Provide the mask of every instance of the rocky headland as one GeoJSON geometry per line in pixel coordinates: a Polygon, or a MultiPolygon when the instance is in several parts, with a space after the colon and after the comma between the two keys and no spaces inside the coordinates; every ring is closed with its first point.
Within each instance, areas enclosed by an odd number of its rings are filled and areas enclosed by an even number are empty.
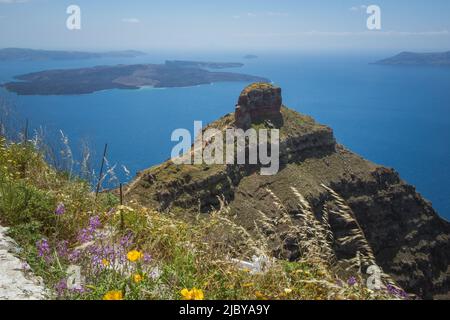
{"type": "Polygon", "coordinates": [[[127,197],[164,212],[178,213],[182,217],[196,216],[200,212],[205,215],[226,204],[240,225],[251,234],[263,234],[273,255],[278,258],[293,261],[299,258],[311,234],[289,233],[283,215],[299,226],[305,225],[305,209],[311,210],[314,216],[314,228],[328,230],[324,246],[331,249],[336,265],[343,269],[357,263],[364,273],[369,261],[381,267],[385,274],[408,292],[425,299],[439,299],[450,298],[450,223],[442,219],[433,209],[430,203],[417,193],[414,187],[403,181],[394,169],[375,164],[352,152],[336,141],[332,129],[282,105],[281,88],[265,83],[256,83],[245,88],[239,97],[235,111],[212,123],[207,127],[222,130],[229,128],[278,128],[280,133],[280,171],[274,176],[260,176],[257,165],[175,165],[171,160],[140,172],[127,191],[127,197]]]}

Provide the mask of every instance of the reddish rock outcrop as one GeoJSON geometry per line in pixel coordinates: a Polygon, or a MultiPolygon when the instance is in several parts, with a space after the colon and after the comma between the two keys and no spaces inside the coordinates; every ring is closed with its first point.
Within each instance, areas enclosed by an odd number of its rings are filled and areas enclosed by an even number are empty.
{"type": "MultiPolygon", "coordinates": [[[[244,128],[258,122],[262,123],[259,128],[270,128],[280,113],[281,121],[278,126],[280,135],[280,170],[275,176],[263,176],[256,174],[258,167],[249,165],[217,165],[205,166],[191,165],[177,166],[171,160],[142,172],[129,189],[128,197],[164,212],[179,212],[182,217],[197,217],[199,212],[210,212],[225,204],[236,224],[259,239],[264,238],[267,247],[276,258],[292,260],[301,259],[305,239],[311,236],[309,231],[302,234],[292,234],[284,217],[291,217],[294,226],[303,227],[307,221],[302,214],[306,203],[310,206],[313,217],[329,230],[327,241],[335,258],[336,265],[343,266],[356,261],[362,274],[367,275],[367,261],[373,261],[402,288],[424,299],[450,299],[450,223],[439,217],[430,204],[410,185],[403,181],[393,169],[377,165],[348,150],[336,142],[332,129],[318,123],[311,118],[281,106],[281,90],[269,84],[255,84],[246,88],[240,96],[235,114],[229,114],[207,126],[222,131],[234,126],[244,128]]],[[[350,269],[348,276],[355,274],[358,270],[350,269]]]]}
{"type": "Polygon", "coordinates": [[[265,121],[271,121],[275,126],[281,119],[281,111],[280,113],[282,103],[281,88],[280,88],[268,83],[255,83],[246,87],[241,93],[239,97],[235,112],[235,123],[237,127],[245,129],[249,128],[252,123],[259,123],[265,121]]]}

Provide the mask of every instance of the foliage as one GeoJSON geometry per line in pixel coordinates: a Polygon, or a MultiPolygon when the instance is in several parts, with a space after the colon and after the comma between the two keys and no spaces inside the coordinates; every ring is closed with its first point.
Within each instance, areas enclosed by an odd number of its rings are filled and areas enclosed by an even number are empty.
{"type": "Polygon", "coordinates": [[[30,143],[12,144],[0,139],[0,222],[11,227],[11,236],[17,240],[23,249],[22,254],[35,273],[43,278],[50,289],[49,298],[68,299],[103,299],[107,300],[140,299],[385,299],[397,298],[402,294],[383,291],[374,292],[367,289],[357,275],[350,281],[341,281],[328,265],[320,260],[306,257],[296,262],[279,261],[271,258],[257,260],[268,262],[252,270],[241,266],[242,262],[251,261],[252,257],[271,257],[266,246],[233,221],[225,206],[210,215],[198,217],[193,221],[183,221],[170,214],[163,214],[131,202],[126,205],[119,205],[114,193],[102,193],[96,198],[87,183],[67,174],[59,172],[50,167],[30,143]]]}

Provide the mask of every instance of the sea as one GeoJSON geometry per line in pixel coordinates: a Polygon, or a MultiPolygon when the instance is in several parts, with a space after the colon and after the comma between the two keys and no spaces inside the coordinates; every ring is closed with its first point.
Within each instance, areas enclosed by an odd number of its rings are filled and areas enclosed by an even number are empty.
{"type": "MultiPolygon", "coordinates": [[[[440,215],[450,220],[450,68],[382,66],[370,63],[391,56],[396,52],[376,53],[280,53],[260,54],[257,59],[243,59],[244,53],[166,53],[154,53],[135,58],[110,58],[73,61],[40,61],[0,62],[0,83],[13,80],[14,76],[35,71],[107,65],[145,63],[163,63],[167,59],[178,59],[245,63],[243,68],[225,70],[267,77],[282,89],[284,104],[333,128],[337,140],[348,148],[373,162],[394,168],[408,183],[413,184],[422,195],[431,202],[440,215]]],[[[224,82],[185,88],[122,90],[109,90],[83,95],[55,96],[18,96],[0,87],[0,98],[11,102],[21,122],[27,121],[30,134],[36,129],[43,128],[57,136],[61,130],[70,142],[74,157],[81,156],[81,145],[87,142],[91,150],[93,167],[98,173],[104,145],[108,144],[107,156],[109,168],[114,167],[119,181],[126,183],[139,171],[167,160],[177,142],[171,141],[171,134],[175,129],[184,128],[193,132],[194,121],[201,121],[205,125],[234,110],[239,94],[246,84],[240,82],[228,83],[224,82]]]]}

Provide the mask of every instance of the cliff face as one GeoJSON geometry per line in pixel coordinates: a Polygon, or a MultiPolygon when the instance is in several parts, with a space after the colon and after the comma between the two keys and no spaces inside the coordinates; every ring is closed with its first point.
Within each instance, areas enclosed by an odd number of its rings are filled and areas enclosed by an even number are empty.
{"type": "MultiPolygon", "coordinates": [[[[331,129],[316,123],[313,119],[281,106],[281,89],[268,85],[254,85],[245,89],[239,99],[236,114],[229,114],[208,126],[222,130],[233,127],[280,128],[280,171],[274,176],[260,176],[257,165],[176,165],[169,161],[140,173],[127,192],[128,197],[164,211],[178,212],[183,215],[196,214],[200,211],[206,213],[220,206],[220,198],[226,202],[239,223],[251,233],[258,231],[264,234],[274,255],[280,258],[296,260],[302,252],[303,236],[288,234],[282,222],[269,226],[262,219],[275,219],[281,215],[280,206],[299,225],[303,224],[302,206],[310,206],[317,221],[325,221],[330,230],[329,243],[338,264],[349,264],[361,256],[375,262],[404,289],[423,298],[450,298],[450,224],[439,217],[428,202],[417,193],[414,187],[405,183],[394,170],[371,163],[336,143],[331,129]]],[[[368,267],[362,263],[360,267],[368,267]]]]}
{"type": "Polygon", "coordinates": [[[267,120],[279,123],[282,119],[280,110],[282,105],[281,88],[266,84],[255,84],[244,89],[239,97],[235,113],[235,125],[239,128],[246,129],[250,128],[252,124],[267,120]]]}

